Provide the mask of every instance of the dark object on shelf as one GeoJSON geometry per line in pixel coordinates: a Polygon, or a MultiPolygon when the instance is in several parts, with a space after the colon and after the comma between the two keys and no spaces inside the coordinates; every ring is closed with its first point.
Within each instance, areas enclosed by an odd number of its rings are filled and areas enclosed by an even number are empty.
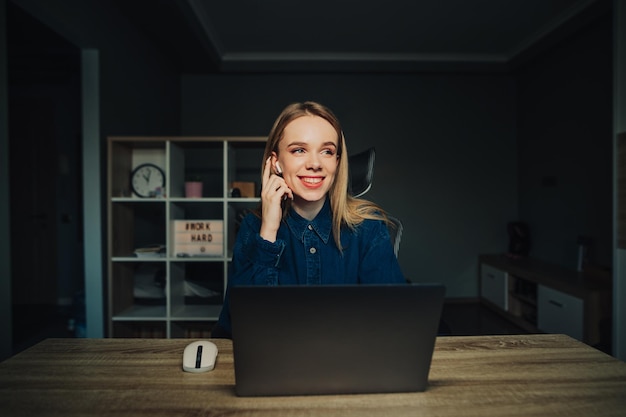
{"type": "Polygon", "coordinates": [[[242,197],[241,196],[241,192],[239,188],[233,188],[231,192],[231,197],[236,198],[242,197]]]}
{"type": "Polygon", "coordinates": [[[509,250],[508,255],[515,258],[518,257],[524,257],[528,256],[530,248],[530,242],[529,229],[526,223],[520,222],[508,222],[509,246],[509,250]]]}
{"type": "Polygon", "coordinates": [[[254,182],[246,181],[236,181],[232,182],[231,186],[233,190],[238,190],[239,194],[240,195],[237,197],[251,198],[255,197],[256,193],[256,188],[254,182]]]}

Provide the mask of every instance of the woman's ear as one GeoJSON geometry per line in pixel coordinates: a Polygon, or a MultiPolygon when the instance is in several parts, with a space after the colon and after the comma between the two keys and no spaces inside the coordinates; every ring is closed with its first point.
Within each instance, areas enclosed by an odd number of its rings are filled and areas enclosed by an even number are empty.
{"type": "Polygon", "coordinates": [[[279,164],[277,154],[274,152],[272,152],[272,158],[271,162],[275,172],[277,175],[282,176],[282,169],[279,164]]]}

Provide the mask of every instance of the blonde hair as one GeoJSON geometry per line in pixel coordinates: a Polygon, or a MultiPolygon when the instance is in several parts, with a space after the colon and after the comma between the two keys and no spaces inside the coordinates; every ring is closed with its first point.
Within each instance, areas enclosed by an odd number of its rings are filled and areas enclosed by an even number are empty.
{"type": "MultiPolygon", "coordinates": [[[[303,116],[318,116],[330,123],[337,133],[338,143],[337,155],[338,163],[335,179],[328,193],[331,208],[333,237],[338,248],[342,251],[340,236],[342,227],[347,227],[353,230],[366,219],[383,220],[388,224],[392,224],[381,207],[367,200],[352,197],[348,192],[349,172],[346,143],[339,121],[330,109],[316,102],[307,101],[302,103],[292,103],[283,110],[276,120],[269,134],[262,161],[261,174],[265,168],[265,162],[274,152],[278,154],[278,146],[283,137],[286,126],[292,121],[303,116]]],[[[283,212],[283,219],[291,207],[290,200],[286,200],[283,212]]],[[[260,207],[256,215],[261,213],[260,207]]]]}

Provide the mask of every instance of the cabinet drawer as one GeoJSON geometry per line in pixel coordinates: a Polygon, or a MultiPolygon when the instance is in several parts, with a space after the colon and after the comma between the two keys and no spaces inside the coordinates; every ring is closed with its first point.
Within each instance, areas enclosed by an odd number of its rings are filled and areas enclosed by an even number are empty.
{"type": "Polygon", "coordinates": [[[504,310],[508,310],[508,274],[505,272],[486,264],[481,264],[481,297],[489,301],[504,310]]]}
{"type": "Polygon", "coordinates": [[[566,334],[579,340],[583,340],[583,325],[584,303],[581,299],[541,285],[539,285],[538,292],[538,328],[544,332],[566,334]]]}

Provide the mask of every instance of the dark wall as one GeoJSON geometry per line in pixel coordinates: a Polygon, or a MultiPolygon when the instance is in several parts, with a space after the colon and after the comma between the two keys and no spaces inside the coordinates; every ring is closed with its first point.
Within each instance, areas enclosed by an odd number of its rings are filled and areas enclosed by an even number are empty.
{"type": "Polygon", "coordinates": [[[517,218],[517,169],[516,165],[514,81],[510,76],[391,74],[278,74],[274,75],[185,75],[182,84],[182,133],[190,135],[267,135],[275,118],[285,105],[293,101],[316,100],[330,106],[342,122],[350,154],[375,146],[377,153],[373,187],[366,197],[375,201],[403,221],[404,229],[399,256],[401,267],[408,278],[417,282],[435,281],[444,282],[448,287],[447,295],[451,297],[471,297],[477,295],[477,258],[480,253],[505,251],[507,246],[506,223],[517,218]]]}
{"type": "Polygon", "coordinates": [[[593,238],[598,262],[610,265],[611,207],[610,100],[610,18],[591,27],[536,60],[515,75],[341,74],[191,75],[179,75],[137,28],[132,27],[111,0],[92,2],[69,0],[59,3],[37,0],[14,0],[80,48],[96,48],[100,55],[100,104],[103,151],[106,135],[148,135],[152,134],[267,135],[275,116],[288,102],[315,99],[331,107],[342,121],[351,153],[373,146],[378,150],[373,188],[368,195],[404,221],[405,229],[400,251],[400,262],[407,277],[415,281],[440,281],[447,284],[449,297],[477,295],[476,260],[479,253],[507,251],[506,222],[519,219],[529,222],[533,235],[533,255],[570,266],[575,256],[576,235],[587,234],[593,238]]]}
{"type": "Polygon", "coordinates": [[[9,123],[10,151],[10,188],[12,268],[12,303],[22,305],[69,303],[76,292],[82,288],[82,259],[72,256],[82,250],[81,242],[77,238],[82,221],[80,199],[80,140],[81,122],[80,99],[80,50],[9,1],[6,5],[7,18],[8,104],[10,111],[9,123]]]}
{"type": "Polygon", "coordinates": [[[519,175],[519,217],[530,225],[532,244],[531,255],[575,269],[577,262],[577,237],[583,235],[592,238],[591,261],[605,267],[612,266],[612,27],[611,16],[606,16],[536,59],[520,70],[517,76],[517,124],[519,175]]]}
{"type": "Polygon", "coordinates": [[[98,50],[100,62],[100,123],[103,140],[109,135],[128,134],[139,135],[162,134],[177,134],[180,126],[180,76],[172,64],[168,62],[157,48],[148,41],[140,29],[133,27],[112,0],[85,1],[81,0],[65,0],[61,2],[52,2],[45,0],[10,0],[78,47],[98,50]]]}
{"type": "MultiPolygon", "coordinates": [[[[91,178],[100,178],[100,183],[95,192],[100,194],[101,209],[98,214],[85,213],[85,217],[90,216],[95,229],[101,227],[101,233],[85,237],[83,242],[81,233],[73,233],[75,241],[73,246],[62,239],[49,239],[57,246],[63,248],[65,257],[58,257],[62,264],[58,285],[63,289],[66,278],[64,271],[78,272],[80,281],[91,283],[92,292],[87,294],[87,318],[96,324],[87,334],[97,335],[106,313],[101,310],[106,272],[93,264],[88,264],[85,270],[79,267],[84,257],[80,249],[93,260],[104,260],[106,246],[99,238],[106,236],[106,137],[110,135],[176,135],[180,133],[180,76],[174,64],[170,63],[154,45],[150,43],[139,29],[132,26],[126,16],[122,14],[114,0],[94,0],[90,1],[74,0],[55,1],[39,0],[7,0],[10,5],[18,8],[42,23],[79,50],[97,51],[98,60],[99,97],[92,97],[99,110],[99,120],[90,120],[99,125],[99,146],[89,147],[99,154],[93,160],[100,160],[100,170],[95,166],[85,166],[86,170],[92,170],[91,178]],[[79,251],[72,251],[69,247],[78,247],[79,251]]],[[[43,73],[47,68],[40,62],[34,62],[31,67],[43,73]]],[[[79,205],[83,203],[81,195],[72,194],[72,204],[79,205]]],[[[51,161],[63,160],[58,154],[50,153],[44,156],[51,161]]],[[[75,169],[82,168],[79,159],[67,162],[75,169]]],[[[57,204],[64,204],[62,193],[57,194],[57,204]]],[[[67,135],[64,131],[56,130],[51,136],[67,135]]],[[[58,182],[63,184],[63,178],[59,175],[58,182]]],[[[59,111],[64,112],[63,106],[59,106],[59,111]]],[[[43,38],[40,44],[48,44],[43,38]]],[[[13,64],[8,61],[7,68],[13,64]]],[[[9,107],[9,125],[11,111],[9,107]]]]}

